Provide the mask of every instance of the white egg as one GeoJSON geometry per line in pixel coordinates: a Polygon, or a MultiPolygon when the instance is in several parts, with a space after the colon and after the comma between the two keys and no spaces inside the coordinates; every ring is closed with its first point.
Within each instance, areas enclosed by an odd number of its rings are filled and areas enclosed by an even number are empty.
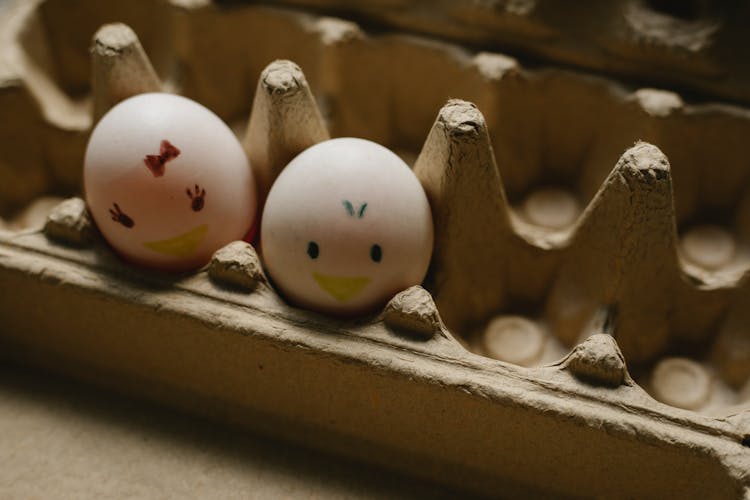
{"type": "Polygon", "coordinates": [[[116,105],[96,125],[89,140],[84,161],[84,178],[85,194],[89,209],[101,233],[119,255],[129,261],[149,267],[172,271],[184,270],[201,266],[209,260],[214,251],[228,243],[246,236],[255,219],[257,207],[255,182],[242,146],[224,122],[207,108],[189,99],[172,94],[150,93],[134,96],[116,105]]]}
{"type": "Polygon", "coordinates": [[[381,306],[397,292],[423,281],[430,262],[433,244],[433,227],[429,203],[421,185],[408,166],[393,152],[371,141],[353,138],[340,138],[323,142],[308,148],[288,164],[272,186],[265,205],[261,225],[261,244],[264,263],[274,283],[291,302],[306,308],[342,315],[363,313],[381,306]]]}

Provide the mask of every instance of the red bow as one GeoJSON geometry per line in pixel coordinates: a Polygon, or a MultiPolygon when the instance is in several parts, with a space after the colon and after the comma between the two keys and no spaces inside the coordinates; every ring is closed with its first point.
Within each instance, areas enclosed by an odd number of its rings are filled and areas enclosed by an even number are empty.
{"type": "Polygon", "coordinates": [[[144,158],[144,162],[148,169],[150,170],[154,177],[160,177],[164,175],[165,171],[165,164],[169,161],[179,156],[180,150],[174,146],[167,140],[162,140],[160,144],[160,155],[148,155],[144,158]]]}

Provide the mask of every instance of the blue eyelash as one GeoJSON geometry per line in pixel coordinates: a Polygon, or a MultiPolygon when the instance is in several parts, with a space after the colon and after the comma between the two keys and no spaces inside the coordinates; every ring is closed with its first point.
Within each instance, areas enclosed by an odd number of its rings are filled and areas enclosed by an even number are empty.
{"type": "Polygon", "coordinates": [[[347,212],[350,216],[354,216],[354,208],[352,204],[349,200],[343,200],[342,203],[345,208],[347,212]]]}

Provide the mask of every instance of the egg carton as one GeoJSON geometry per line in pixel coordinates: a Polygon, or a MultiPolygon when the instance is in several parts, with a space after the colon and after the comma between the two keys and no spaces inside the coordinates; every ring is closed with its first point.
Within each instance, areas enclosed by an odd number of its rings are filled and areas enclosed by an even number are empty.
{"type": "Polygon", "coordinates": [[[482,46],[492,46],[522,52],[540,60],[579,67],[661,85],[679,86],[704,95],[750,103],[750,67],[748,63],[746,26],[750,18],[750,7],[743,1],[681,0],[612,0],[605,2],[590,0],[574,3],[557,0],[445,0],[425,2],[409,0],[368,0],[353,2],[346,0],[267,0],[262,3],[298,6],[365,20],[381,27],[401,29],[482,46]]]}
{"type": "Polygon", "coordinates": [[[310,444],[488,495],[750,498],[750,356],[747,225],[749,164],[742,153],[750,119],[746,109],[722,105],[686,105],[676,93],[653,89],[631,89],[607,79],[555,69],[524,69],[512,58],[402,34],[368,34],[354,23],[292,10],[260,6],[138,1],[109,5],[83,0],[73,8],[59,0],[18,4],[2,18],[0,193],[7,225],[0,233],[0,340],[3,358],[40,366],[237,425],[310,444]],[[412,164],[432,203],[436,234],[433,263],[424,286],[402,291],[377,314],[355,320],[341,320],[290,307],[271,288],[252,245],[236,241],[218,252],[208,266],[193,273],[172,275],[140,270],[119,261],[96,232],[80,197],[57,205],[44,195],[68,195],[79,190],[83,152],[92,121],[125,96],[156,90],[178,92],[198,100],[233,124],[248,152],[263,194],[289,159],[312,144],[339,135],[363,136],[393,148],[412,164]]]}

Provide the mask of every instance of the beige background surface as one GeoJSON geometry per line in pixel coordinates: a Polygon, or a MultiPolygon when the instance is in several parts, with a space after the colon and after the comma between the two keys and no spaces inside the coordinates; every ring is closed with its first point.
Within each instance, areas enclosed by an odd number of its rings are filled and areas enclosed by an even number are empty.
{"type": "Polygon", "coordinates": [[[456,495],[439,486],[420,482],[386,471],[261,437],[239,434],[213,424],[99,390],[57,380],[53,376],[2,365],[0,369],[0,499],[161,498],[332,498],[448,498],[456,495]]]}

